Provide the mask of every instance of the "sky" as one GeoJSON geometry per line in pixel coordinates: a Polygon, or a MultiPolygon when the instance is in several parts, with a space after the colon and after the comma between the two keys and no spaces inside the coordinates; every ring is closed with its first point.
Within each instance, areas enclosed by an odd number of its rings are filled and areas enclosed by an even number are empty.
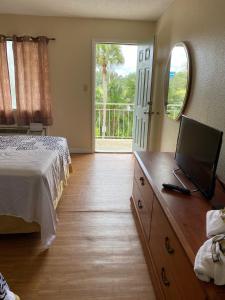
{"type": "Polygon", "coordinates": [[[125,63],[123,65],[114,67],[114,71],[115,71],[120,75],[124,76],[130,73],[136,72],[137,58],[137,46],[135,45],[121,45],[121,50],[125,59],[125,63]]]}
{"type": "Polygon", "coordinates": [[[15,109],[16,109],[16,102],[15,85],[15,76],[14,63],[14,59],[12,46],[12,42],[10,41],[8,41],[7,44],[7,53],[9,69],[10,85],[12,100],[12,108],[15,109]]]}
{"type": "Polygon", "coordinates": [[[170,72],[174,72],[185,71],[187,70],[187,57],[186,52],[184,48],[185,47],[177,46],[173,48],[172,53],[171,59],[170,72]]]}

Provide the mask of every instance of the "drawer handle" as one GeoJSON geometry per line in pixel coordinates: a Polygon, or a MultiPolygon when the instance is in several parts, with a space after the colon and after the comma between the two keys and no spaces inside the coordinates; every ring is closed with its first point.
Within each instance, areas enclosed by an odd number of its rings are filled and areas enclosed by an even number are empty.
{"type": "Polygon", "coordinates": [[[161,268],[161,278],[164,285],[168,287],[170,284],[169,280],[167,278],[165,268],[161,268]]]}
{"type": "Polygon", "coordinates": [[[166,237],[165,240],[165,247],[167,251],[169,254],[173,254],[175,251],[170,245],[170,241],[168,237],[166,237]]]}
{"type": "Polygon", "coordinates": [[[144,178],[145,177],[140,177],[139,180],[141,181],[141,185],[145,186],[143,185],[145,185],[144,178]]]}
{"type": "Polygon", "coordinates": [[[140,209],[144,208],[143,207],[141,200],[138,200],[138,208],[140,209]]]}

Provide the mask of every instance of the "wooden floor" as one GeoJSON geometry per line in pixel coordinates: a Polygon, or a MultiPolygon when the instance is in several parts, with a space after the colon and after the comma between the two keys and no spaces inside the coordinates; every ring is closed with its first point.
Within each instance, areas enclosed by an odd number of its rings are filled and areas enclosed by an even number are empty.
{"type": "Polygon", "coordinates": [[[13,290],[24,300],[151,300],[155,299],[141,247],[130,208],[129,199],[132,187],[133,163],[133,155],[125,154],[95,154],[93,155],[74,155],[72,161],[74,170],[58,208],[59,223],[57,229],[57,237],[54,243],[48,251],[40,254],[38,234],[34,234],[0,237],[0,271],[4,274],[13,290]]]}

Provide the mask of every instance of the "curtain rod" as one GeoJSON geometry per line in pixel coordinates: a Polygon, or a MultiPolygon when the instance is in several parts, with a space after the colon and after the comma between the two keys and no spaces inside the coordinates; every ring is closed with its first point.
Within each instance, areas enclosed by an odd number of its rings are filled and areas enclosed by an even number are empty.
{"type": "Polygon", "coordinates": [[[12,41],[16,38],[22,39],[25,38],[29,38],[35,40],[37,40],[39,38],[44,37],[48,40],[56,41],[55,40],[57,39],[53,38],[49,38],[44,36],[40,36],[34,37],[27,35],[29,36],[20,36],[12,35],[14,36],[0,34],[0,38],[2,37],[7,41],[12,41]]]}

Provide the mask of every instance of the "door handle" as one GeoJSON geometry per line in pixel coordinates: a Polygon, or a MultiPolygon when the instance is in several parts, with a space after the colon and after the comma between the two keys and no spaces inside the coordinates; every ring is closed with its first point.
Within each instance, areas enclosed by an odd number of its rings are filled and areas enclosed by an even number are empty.
{"type": "Polygon", "coordinates": [[[153,115],[154,114],[159,115],[161,113],[157,112],[156,113],[154,112],[144,112],[144,114],[153,115]]]}
{"type": "Polygon", "coordinates": [[[153,115],[155,113],[153,112],[144,112],[144,114],[153,115]]]}

